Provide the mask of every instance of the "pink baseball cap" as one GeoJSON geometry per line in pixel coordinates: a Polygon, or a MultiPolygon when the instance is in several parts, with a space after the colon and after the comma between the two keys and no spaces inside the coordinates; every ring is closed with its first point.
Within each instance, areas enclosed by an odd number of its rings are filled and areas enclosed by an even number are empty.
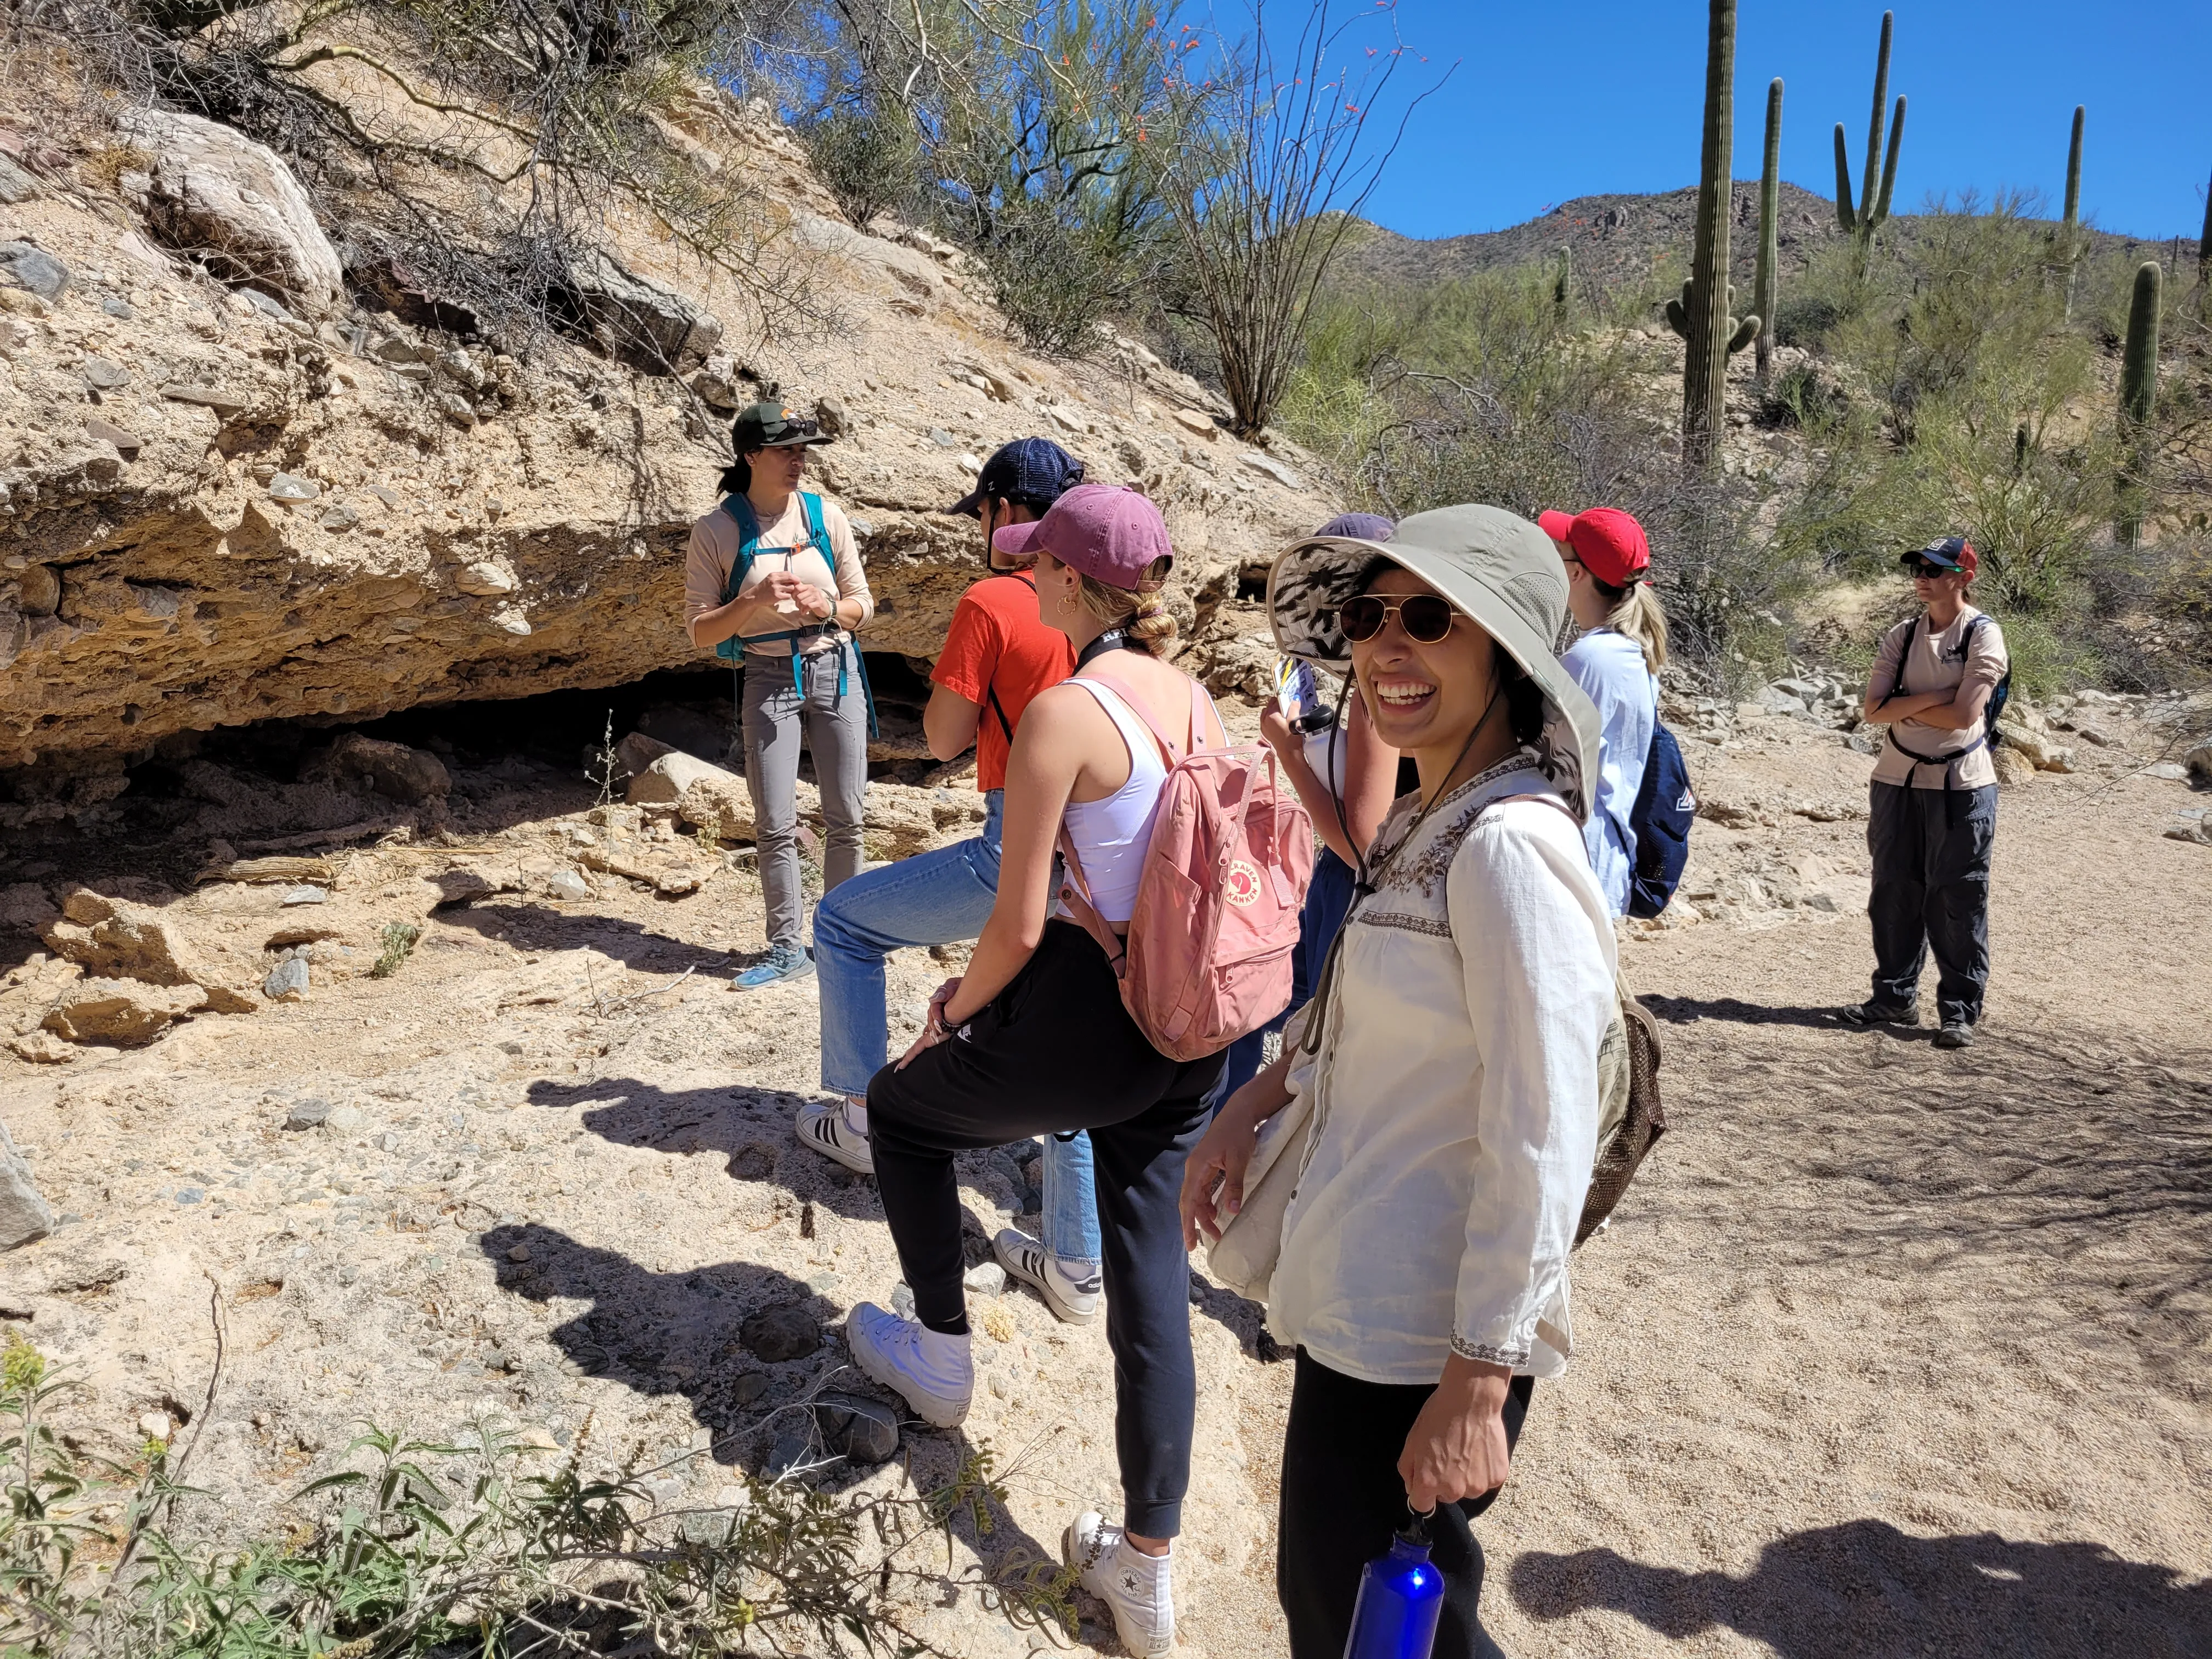
{"type": "Polygon", "coordinates": [[[1005,526],[994,533],[992,544],[998,551],[1018,557],[1041,551],[1111,587],[1133,592],[1151,578],[1153,562],[1172,556],[1172,548],[1163,517],[1154,503],[1133,486],[1085,483],[1066,490],[1039,520],[1005,526]]]}
{"type": "Polygon", "coordinates": [[[1585,568],[1609,586],[1625,587],[1639,580],[1651,561],[1646,534],[1635,517],[1620,509],[1596,507],[1571,516],[1559,511],[1542,512],[1537,521],[1540,528],[1554,541],[1565,543],[1585,568]]]}

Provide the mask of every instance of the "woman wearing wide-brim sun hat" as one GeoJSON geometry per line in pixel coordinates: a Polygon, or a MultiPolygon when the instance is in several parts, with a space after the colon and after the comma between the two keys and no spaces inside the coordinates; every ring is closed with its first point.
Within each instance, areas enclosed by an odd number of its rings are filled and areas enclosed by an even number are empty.
{"type": "Polygon", "coordinates": [[[1409,1515],[1432,1508],[1433,1559],[1446,1581],[1437,1659],[1498,1653],[1478,1620],[1483,1557],[1471,1525],[1504,1482],[1534,1377],[1559,1375],[1571,1352],[1568,1260],[1592,1170],[1599,1124],[1598,1048],[1615,1007],[1613,923],[1583,843],[1600,750],[1596,712],[1552,651],[1566,614],[1567,579],[1550,539],[1534,525],[1496,507],[1461,505],[1406,518],[1388,543],[1319,536],[1291,545],[1273,568],[1268,604],[1279,650],[1352,675],[1381,741],[1414,758],[1421,785],[1385,818],[1300,1041],[1229,1100],[1188,1164],[1182,1199],[1187,1242],[1195,1246],[1238,1207],[1259,1121],[1310,1092],[1312,1125],[1268,1291],[1270,1329],[1297,1357],[1282,1468],[1277,1581],[1295,1659],[1335,1659],[1344,1652],[1364,1563],[1384,1552],[1409,1515]]]}
{"type": "Polygon", "coordinates": [[[872,599],[848,520],[837,506],[801,489],[809,447],[832,441],[817,422],[774,401],[742,410],[732,427],[735,462],[720,475],[721,503],[692,526],[685,569],[686,625],[690,639],[739,668],[739,715],[767,914],[768,954],[734,981],[748,991],[812,973],[801,939],[802,897],[797,847],[796,788],[802,728],[814,760],[825,825],[823,889],[832,889],[860,870],[868,725],[866,680],[853,633],[872,616],[872,599]]]}

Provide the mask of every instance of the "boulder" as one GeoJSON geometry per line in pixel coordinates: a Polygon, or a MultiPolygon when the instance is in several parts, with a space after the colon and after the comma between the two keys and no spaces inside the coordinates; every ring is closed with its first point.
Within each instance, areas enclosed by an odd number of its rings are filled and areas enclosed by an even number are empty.
{"type": "Polygon", "coordinates": [[[715,315],[664,283],[635,273],[603,250],[592,249],[570,264],[566,296],[575,321],[611,357],[650,374],[681,374],[702,364],[720,340],[723,325],[715,315]]]}
{"type": "Polygon", "coordinates": [[[2198,787],[2212,787],[2212,743],[2197,746],[2188,753],[2184,763],[2189,779],[2198,787]]]}
{"type": "Polygon", "coordinates": [[[35,883],[20,882],[0,887],[0,929],[16,929],[39,933],[53,923],[59,915],[45,889],[35,883]]]}
{"type": "Polygon", "coordinates": [[[2026,756],[2012,746],[2000,744],[1995,750],[1993,763],[1998,784],[2004,787],[2015,787],[2032,781],[2036,773],[2037,768],[2026,756]]]}
{"type": "Polygon", "coordinates": [[[11,1038],[7,1046],[18,1058],[33,1064],[59,1065],[70,1063],[77,1058],[76,1049],[46,1030],[34,1030],[11,1038]]]}
{"type": "Polygon", "coordinates": [[[70,1042],[108,1044],[124,1048],[142,1047],[154,1041],[174,1021],[206,1006],[207,994],[196,985],[155,987],[136,980],[87,978],[65,988],[44,1019],[45,1028],[70,1042]]]}
{"type": "Polygon", "coordinates": [[[633,777],[625,795],[633,805],[678,805],[693,784],[704,781],[736,784],[742,789],[744,781],[720,766],[672,747],[649,760],[644,769],[633,777]]]}
{"type": "Polygon", "coordinates": [[[826,1394],[815,1403],[815,1413],[825,1449],[844,1456],[857,1464],[874,1465],[884,1462],[896,1452],[900,1438],[897,1413],[884,1402],[854,1395],[826,1394]]]}
{"type": "Polygon", "coordinates": [[[340,295],[343,274],[338,257],[317,222],[304,189],[276,153],[228,127],[199,117],[171,112],[141,110],[127,112],[118,124],[123,136],[153,155],[151,172],[124,175],[125,191],[155,238],[199,258],[219,276],[262,289],[315,312],[327,309],[340,295]]]}
{"type": "Polygon", "coordinates": [[[451,778],[445,766],[435,755],[403,744],[351,732],[340,738],[331,752],[328,763],[335,775],[362,781],[381,796],[406,804],[417,804],[434,797],[443,797],[451,791],[451,778]]]}
{"type": "Polygon", "coordinates": [[[0,1124],[0,1250],[8,1250],[46,1237],[53,1230],[56,1216],[37,1189],[31,1171],[7,1133],[4,1124],[0,1124]]]}

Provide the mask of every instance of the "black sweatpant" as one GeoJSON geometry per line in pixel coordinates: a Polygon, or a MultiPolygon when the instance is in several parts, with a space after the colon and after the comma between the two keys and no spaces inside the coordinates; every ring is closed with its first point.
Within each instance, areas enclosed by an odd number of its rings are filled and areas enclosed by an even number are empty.
{"type": "Polygon", "coordinates": [[[953,1153],[1044,1133],[1090,1130],[1101,1230],[1108,1339],[1115,1361],[1116,1438],[1127,1529],[1146,1536],[1175,1536],[1188,1480],[1196,1383],[1189,1329],[1189,1273],[1178,1206],[1185,1158],[1204,1127],[1205,1098],[1223,1070],[1221,1057],[1178,1064],[1155,1049],[1125,1011],[1110,963],[1085,929],[1053,921],[1028,965],[951,1040],[928,1049],[903,1071],[886,1066],[872,1081],[867,1102],[875,1169],[888,1222],[921,1323],[937,1331],[964,1332],[963,1254],[953,1153]]]}
{"type": "Polygon", "coordinates": [[[1995,784],[1974,789],[1923,789],[1874,782],[1871,790],[1868,838],[1873,871],[1869,911],[1876,964],[1871,984],[1875,1000],[1894,1006],[1914,1007],[1924,958],[1931,948],[1938,967],[1938,1007],[1942,1023],[1973,1024],[1980,1017],[1990,965],[1988,899],[1998,791],[1995,784]]]}
{"type": "MultiPolygon", "coordinates": [[[[1379,1385],[1348,1376],[1314,1360],[1302,1346],[1298,1350],[1282,1462],[1277,1575],[1278,1598],[1288,1621],[1292,1659],[1343,1659],[1365,1563],[1383,1553],[1408,1516],[1406,1490],[1396,1467],[1410,1430],[1435,1387],[1379,1385]]],[[[1431,1559],[1444,1577],[1445,1594],[1432,1659],[1503,1659],[1502,1650],[1484,1632],[1478,1615],[1485,1558],[1470,1523],[1495,1501],[1496,1492],[1437,1507],[1431,1522],[1431,1559]]],[[[1510,1448],[1517,1443],[1534,1382],[1524,1375],[1512,1381],[1502,1416],[1510,1448]]]]}

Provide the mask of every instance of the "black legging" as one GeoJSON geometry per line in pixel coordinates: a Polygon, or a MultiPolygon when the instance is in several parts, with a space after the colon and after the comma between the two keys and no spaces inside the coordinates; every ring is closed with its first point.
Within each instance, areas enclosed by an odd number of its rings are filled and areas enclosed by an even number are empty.
{"type": "Polygon", "coordinates": [[[1115,1358],[1117,1446],[1128,1530],[1153,1538],[1176,1535],[1188,1484],[1196,1383],[1189,1334],[1189,1275],[1178,1206],[1184,1159],[1204,1125],[1204,1100],[1223,1068],[1220,1057],[1179,1064],[1155,1050],[1125,1012],[1111,967],[1097,944],[1080,927],[1054,921],[1029,963],[988,1006],[903,1071],[885,1067],[871,1082],[868,1102],[874,1164],[886,1216],[921,1323],[940,1332],[966,1332],[962,1231],[953,1153],[1050,1133],[1089,1129],[1093,1149],[1109,1346],[1115,1358]]]}
{"type": "MultiPolygon", "coordinates": [[[[1364,1565],[1384,1553],[1408,1516],[1405,1488],[1396,1467],[1407,1435],[1434,1387],[1379,1385],[1347,1376],[1316,1361],[1299,1348],[1282,1461],[1277,1573],[1278,1598],[1288,1620],[1292,1659],[1341,1659],[1346,1645],[1364,1565]]],[[[1432,1659],[1503,1659],[1502,1651],[1483,1630],[1478,1614],[1485,1559],[1470,1523],[1494,1502],[1496,1493],[1439,1506],[1431,1520],[1431,1559],[1443,1575],[1446,1593],[1432,1659]]],[[[1534,1382],[1521,1376],[1511,1382],[1503,1415],[1509,1447],[1516,1444],[1534,1382]]]]}

